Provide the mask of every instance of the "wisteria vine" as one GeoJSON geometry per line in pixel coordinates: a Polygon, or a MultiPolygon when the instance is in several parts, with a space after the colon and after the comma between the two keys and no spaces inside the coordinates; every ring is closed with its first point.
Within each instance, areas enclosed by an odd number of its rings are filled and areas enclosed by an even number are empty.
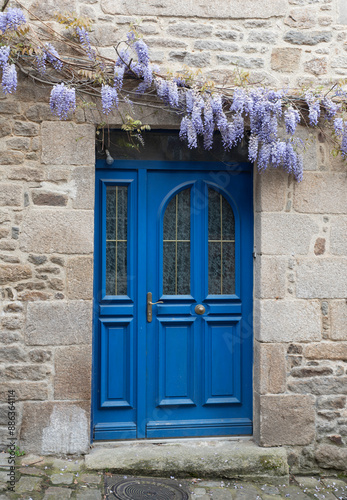
{"type": "Polygon", "coordinates": [[[147,45],[134,28],[129,32],[126,40],[116,46],[117,59],[113,61],[100,57],[91,42],[88,30],[84,25],[74,24],[75,41],[64,40],[75,48],[79,41],[79,50],[85,57],[80,71],[67,57],[60,56],[52,43],[37,43],[37,36],[29,38],[34,29],[26,21],[24,11],[18,8],[10,8],[5,12],[0,12],[0,69],[2,73],[2,89],[5,94],[16,92],[17,84],[17,72],[16,65],[20,67],[26,56],[34,60],[37,73],[53,86],[50,98],[50,107],[53,114],[63,120],[69,119],[76,108],[76,91],[100,95],[103,114],[108,115],[118,108],[120,102],[130,103],[144,95],[149,95],[161,101],[163,106],[182,116],[179,135],[191,149],[197,148],[201,139],[205,150],[212,150],[215,131],[220,131],[224,150],[230,150],[236,146],[248,135],[248,157],[250,162],[256,162],[259,172],[271,166],[283,168],[298,181],[302,181],[304,143],[294,135],[299,124],[316,127],[324,120],[331,125],[335,139],[340,141],[339,149],[343,159],[347,159],[347,121],[342,117],[346,95],[340,85],[335,85],[327,92],[309,90],[293,96],[286,90],[275,90],[261,87],[239,86],[225,92],[215,86],[201,84],[188,75],[163,75],[157,66],[151,63],[147,45]],[[131,99],[125,83],[130,81],[136,81],[135,98],[131,99]],[[76,77],[69,85],[66,80],[67,70],[76,77]],[[30,49],[22,50],[26,43],[30,45],[30,49]]]}

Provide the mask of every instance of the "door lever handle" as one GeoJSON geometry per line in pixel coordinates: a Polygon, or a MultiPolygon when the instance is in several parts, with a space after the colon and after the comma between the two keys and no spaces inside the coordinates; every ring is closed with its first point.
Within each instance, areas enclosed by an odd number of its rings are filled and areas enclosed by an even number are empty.
{"type": "Polygon", "coordinates": [[[152,322],[152,307],[154,304],[165,303],[162,301],[152,302],[152,294],[153,293],[149,292],[147,294],[147,320],[148,322],[152,322]]]}

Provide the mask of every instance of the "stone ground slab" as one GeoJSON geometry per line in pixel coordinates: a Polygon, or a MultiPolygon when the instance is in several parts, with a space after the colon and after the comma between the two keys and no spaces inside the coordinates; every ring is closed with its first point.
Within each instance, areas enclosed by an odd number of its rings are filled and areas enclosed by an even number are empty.
{"type": "Polygon", "coordinates": [[[113,444],[110,448],[104,445],[96,445],[85,458],[86,469],[99,470],[108,469],[114,473],[123,474],[140,475],[171,476],[174,470],[177,476],[183,476],[189,474],[196,477],[212,477],[254,479],[282,478],[287,482],[289,472],[286,453],[283,448],[265,448],[259,447],[249,440],[203,440],[184,440],[180,441],[145,442],[147,443],[132,442],[113,444]],[[169,460],[163,460],[163,456],[169,458],[169,460]]]}
{"type": "MultiPolygon", "coordinates": [[[[306,476],[300,476],[292,477],[289,483],[286,477],[260,478],[256,480],[216,478],[212,473],[204,476],[187,477],[187,471],[183,474],[177,474],[175,470],[171,469],[170,474],[164,474],[160,477],[177,481],[177,485],[183,485],[189,493],[189,500],[272,500],[281,499],[312,500],[347,500],[347,478],[306,476]]],[[[84,460],[60,459],[49,457],[37,464],[39,457],[29,457],[23,457],[18,463],[18,479],[14,493],[7,490],[6,475],[0,478],[0,500],[15,500],[19,499],[30,500],[115,500],[115,496],[105,496],[104,490],[105,478],[109,478],[116,474],[108,472],[109,467],[102,470],[86,469],[84,460]],[[54,486],[55,481],[61,482],[54,486]],[[34,461],[36,466],[30,466],[34,461]],[[23,462],[28,465],[23,467],[23,462]]],[[[208,455],[206,451],[210,445],[206,445],[206,449],[200,450],[200,454],[204,457],[208,455]]],[[[146,478],[152,474],[151,470],[147,470],[146,478]]],[[[214,463],[218,467],[219,459],[214,463]]],[[[164,451],[172,449],[164,447],[164,451]]]]}

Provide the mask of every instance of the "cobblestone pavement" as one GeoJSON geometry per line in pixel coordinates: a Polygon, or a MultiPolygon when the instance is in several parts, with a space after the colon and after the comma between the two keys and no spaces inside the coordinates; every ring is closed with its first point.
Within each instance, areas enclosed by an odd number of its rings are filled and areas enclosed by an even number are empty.
{"type": "MultiPolygon", "coordinates": [[[[101,472],[86,471],[83,466],[83,460],[32,457],[26,457],[16,468],[16,480],[14,491],[8,490],[8,468],[6,469],[7,458],[6,454],[0,454],[0,500],[16,499],[33,500],[97,500],[106,499],[104,488],[104,473],[109,479],[113,475],[107,471],[101,472]]],[[[190,488],[190,500],[273,500],[284,498],[303,500],[315,499],[322,500],[347,500],[347,480],[329,477],[294,476],[287,485],[284,481],[271,483],[221,480],[206,480],[202,478],[187,478],[177,479],[171,476],[171,480],[190,488]]],[[[116,497],[112,496],[106,497],[110,500],[116,497]]]]}

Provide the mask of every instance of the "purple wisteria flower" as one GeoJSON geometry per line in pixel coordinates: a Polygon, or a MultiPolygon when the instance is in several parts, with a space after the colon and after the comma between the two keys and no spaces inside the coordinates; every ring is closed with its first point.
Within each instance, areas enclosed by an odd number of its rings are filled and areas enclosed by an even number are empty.
{"type": "Polygon", "coordinates": [[[56,116],[63,120],[67,119],[69,114],[74,112],[76,109],[76,98],[75,89],[67,87],[63,82],[54,86],[51,92],[50,100],[50,104],[51,112],[56,116]]]}
{"type": "Polygon", "coordinates": [[[334,121],[334,130],[337,137],[341,137],[343,136],[344,128],[344,123],[342,118],[336,118],[334,121]]]}
{"type": "Polygon", "coordinates": [[[103,111],[104,114],[109,114],[112,110],[114,108],[118,108],[118,94],[116,88],[106,85],[103,84],[102,87],[101,91],[101,95],[103,111]]]}
{"type": "Polygon", "coordinates": [[[10,47],[8,46],[1,46],[0,49],[0,68],[4,71],[8,63],[9,56],[10,52],[10,47]]]}
{"type": "Polygon", "coordinates": [[[61,71],[63,64],[58,53],[52,44],[46,42],[44,52],[46,55],[47,60],[57,71],[61,71]]]}
{"type": "Polygon", "coordinates": [[[344,124],[344,131],[341,144],[341,154],[343,159],[347,159],[347,120],[344,124]]]}
{"type": "Polygon", "coordinates": [[[124,76],[125,68],[124,66],[115,66],[114,69],[114,85],[117,90],[121,90],[123,85],[123,80],[124,76]]]}
{"type": "Polygon", "coordinates": [[[149,55],[148,48],[147,44],[141,39],[140,39],[136,41],[135,41],[133,45],[138,59],[138,63],[145,65],[143,66],[148,66],[150,61],[149,55]]]}
{"type": "Polygon", "coordinates": [[[309,122],[311,126],[314,126],[318,124],[318,120],[321,112],[319,100],[316,100],[312,93],[313,92],[306,92],[305,97],[306,103],[308,104],[309,110],[309,122]]]}
{"type": "Polygon", "coordinates": [[[14,31],[18,30],[22,25],[26,23],[25,15],[21,9],[15,8],[10,8],[6,11],[0,13],[0,31],[4,34],[7,30],[14,31]]]}
{"type": "Polygon", "coordinates": [[[17,73],[16,68],[14,64],[7,64],[4,70],[3,69],[2,81],[2,85],[3,91],[5,94],[15,92],[17,87],[17,73]]]}
{"type": "Polygon", "coordinates": [[[80,42],[82,46],[86,52],[88,57],[93,62],[96,58],[96,52],[92,49],[88,31],[83,27],[76,27],[76,32],[78,36],[80,42]]]}
{"type": "Polygon", "coordinates": [[[284,113],[284,120],[286,128],[287,133],[293,135],[295,132],[297,126],[300,122],[301,118],[299,112],[291,106],[289,106],[287,110],[284,113]]]}
{"type": "Polygon", "coordinates": [[[324,108],[325,114],[327,119],[330,121],[334,118],[340,109],[340,105],[339,105],[334,102],[329,98],[325,96],[321,101],[321,104],[324,108]]]}

